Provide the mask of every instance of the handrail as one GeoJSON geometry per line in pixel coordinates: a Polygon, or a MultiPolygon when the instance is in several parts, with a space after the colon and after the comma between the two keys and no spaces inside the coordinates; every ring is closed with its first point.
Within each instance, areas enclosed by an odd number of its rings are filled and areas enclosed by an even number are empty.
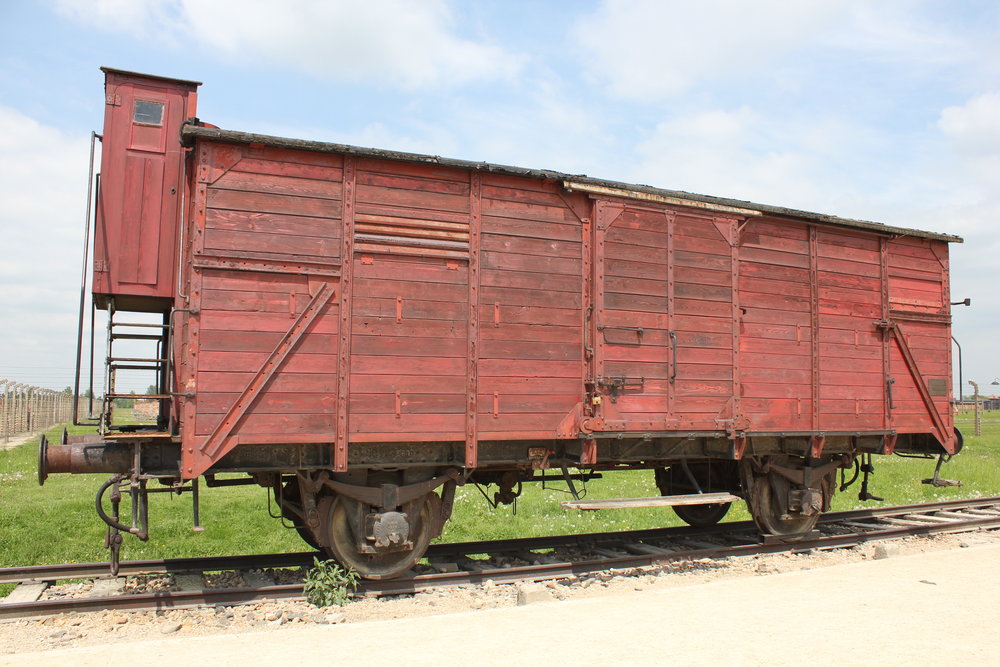
{"type": "Polygon", "coordinates": [[[81,276],[75,372],[74,380],[72,424],[81,425],[79,421],[79,391],[82,357],[84,318],[86,295],[87,277],[90,243],[91,215],[93,202],[94,180],[94,161],[95,147],[99,136],[96,132],[92,130],[91,135],[89,162],[87,200],[85,216],[85,225],[84,248],[81,276]]]}

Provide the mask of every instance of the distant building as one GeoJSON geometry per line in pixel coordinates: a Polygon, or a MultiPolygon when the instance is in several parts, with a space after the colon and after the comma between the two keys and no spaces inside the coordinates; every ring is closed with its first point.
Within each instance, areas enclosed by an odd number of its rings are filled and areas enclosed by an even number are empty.
{"type": "MultiPolygon", "coordinates": [[[[996,396],[980,396],[979,400],[980,410],[988,411],[989,410],[1000,410],[1000,397],[996,396]]],[[[955,402],[955,411],[961,413],[972,412],[975,408],[975,402],[971,399],[965,398],[955,402]]]]}
{"type": "Polygon", "coordinates": [[[153,420],[159,415],[159,402],[155,400],[140,400],[136,399],[133,405],[133,415],[136,419],[143,420],[153,420]]]}

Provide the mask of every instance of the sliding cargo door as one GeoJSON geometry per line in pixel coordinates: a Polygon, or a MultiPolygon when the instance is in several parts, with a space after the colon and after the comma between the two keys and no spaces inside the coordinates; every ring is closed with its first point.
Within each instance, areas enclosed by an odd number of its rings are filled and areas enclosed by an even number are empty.
{"type": "Polygon", "coordinates": [[[733,275],[738,265],[737,252],[730,240],[735,233],[735,220],[673,210],[597,201],[595,219],[592,334],[593,345],[592,384],[599,401],[597,428],[603,430],[718,430],[726,427],[740,412],[734,378],[733,336],[741,309],[734,300],[733,275]]]}
{"type": "Polygon", "coordinates": [[[666,426],[671,381],[675,379],[676,369],[673,364],[676,337],[670,330],[668,314],[668,214],[661,210],[647,209],[602,201],[597,201],[594,252],[593,314],[590,330],[593,337],[593,392],[598,402],[596,413],[604,418],[597,421],[600,430],[663,430],[666,426]]]}

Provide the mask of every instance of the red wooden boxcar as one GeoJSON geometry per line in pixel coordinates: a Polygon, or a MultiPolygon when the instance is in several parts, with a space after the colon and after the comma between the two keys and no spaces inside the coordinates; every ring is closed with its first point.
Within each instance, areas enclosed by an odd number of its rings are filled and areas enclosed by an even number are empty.
{"type": "MultiPolygon", "coordinates": [[[[155,478],[177,487],[225,472],[249,472],[246,482],[271,487],[284,515],[308,541],[373,578],[407,570],[448,518],[457,483],[498,484],[498,499],[510,503],[520,485],[552,467],[571,483],[598,470],[652,468],[665,503],[692,524],[716,522],[734,500],[745,498],[762,530],[791,537],[811,529],[832,496],[834,473],[876,453],[952,454],[961,444],[952,422],[948,246],[956,237],[731,200],[542,171],[220,130],[193,119],[196,83],[107,70],[107,105],[94,280],[95,303],[104,308],[162,313],[154,355],[144,363],[156,369],[161,415],[155,428],[115,426],[110,391],[99,437],[47,449],[41,462],[48,471],[111,471],[115,483],[145,492],[145,480],[155,478]]],[[[109,376],[136,359],[110,354],[109,376]]],[[[112,527],[146,535],[140,511],[139,525],[112,527]]]]}

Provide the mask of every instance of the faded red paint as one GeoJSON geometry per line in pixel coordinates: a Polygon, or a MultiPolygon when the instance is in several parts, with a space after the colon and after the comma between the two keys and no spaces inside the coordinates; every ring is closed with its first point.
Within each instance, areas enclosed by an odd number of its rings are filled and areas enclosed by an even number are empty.
{"type": "MultiPolygon", "coordinates": [[[[193,395],[178,402],[184,476],[200,475],[235,445],[330,442],[337,471],[347,469],[351,443],[464,442],[465,465],[475,467],[483,440],[576,439],[583,432],[699,431],[729,437],[739,458],[754,435],[791,432],[809,436],[812,454],[819,457],[831,433],[891,433],[932,433],[948,451],[953,451],[947,243],[778,215],[571,191],[560,181],[452,166],[197,137],[183,183],[174,132],[164,152],[141,150],[141,159],[164,163],[163,193],[175,182],[187,195],[184,259],[176,307],[196,310],[180,317],[175,339],[176,387],[193,395]],[[295,328],[299,317],[327,282],[332,289],[303,331],[295,328]],[[288,336],[297,337],[276,371],[263,366],[288,336]]],[[[103,210],[104,235],[124,240],[101,251],[126,267],[132,251],[140,265],[101,276],[98,291],[112,295],[169,297],[174,294],[176,212],[162,203],[156,244],[147,246],[122,233],[122,215],[103,210]],[[124,280],[127,271],[146,271],[148,257],[157,259],[148,283],[124,280]]],[[[142,81],[114,84],[124,99],[151,84],[174,89],[179,116],[193,112],[193,84],[142,81]]],[[[109,141],[125,141],[117,107],[109,107],[109,141]]],[[[602,440],[583,446],[583,464],[602,462],[602,440]]],[[[123,171],[130,148],[116,158],[106,150],[107,169],[123,171]]],[[[105,201],[111,188],[126,189],[126,180],[106,178],[105,201]]]]}
{"type": "Polygon", "coordinates": [[[181,123],[196,114],[196,90],[199,83],[141,75],[103,68],[106,76],[104,133],[102,143],[100,194],[97,207],[97,226],[95,238],[94,291],[99,303],[106,303],[107,297],[114,297],[116,309],[161,311],[168,307],[174,297],[177,268],[177,222],[182,195],[183,152],[178,140],[181,123]]]}
{"type": "MultiPolygon", "coordinates": [[[[747,432],[862,431],[939,432],[938,422],[950,431],[949,395],[934,398],[938,415],[931,416],[897,343],[887,346],[875,324],[886,311],[910,343],[919,378],[949,378],[945,242],[884,239],[876,234],[761,216],[750,221],[672,206],[567,196],[558,183],[483,173],[479,202],[473,185],[479,173],[370,159],[359,160],[355,173],[353,284],[319,322],[239,428],[240,443],[313,441],[336,432],[335,394],[347,402],[348,442],[468,440],[467,461],[474,464],[476,440],[575,437],[558,426],[585,398],[585,383],[605,381],[594,413],[600,430],[723,430],[735,420],[747,432]],[[478,290],[470,277],[469,230],[475,209],[480,208],[478,290]],[[338,321],[350,326],[349,376],[338,370],[338,321]],[[584,225],[566,198],[597,220],[592,241],[584,245],[584,225]],[[367,235],[360,251],[358,223],[378,216],[380,236],[367,235]],[[885,353],[896,405],[887,416],[885,353]],[[584,326],[589,330],[593,360],[584,355],[584,326]],[[337,389],[346,379],[351,389],[346,397],[337,389]],[[336,317],[345,302],[351,317],[336,317]],[[613,392],[610,377],[626,383],[613,392]],[[481,328],[470,313],[491,324],[481,328]],[[881,267],[882,244],[889,262],[881,267]]],[[[199,270],[200,356],[189,360],[199,392],[195,425],[183,433],[197,452],[249,375],[233,369],[256,370],[318,283],[307,270],[282,271],[281,262],[306,262],[342,272],[342,157],[246,147],[242,158],[198,192],[192,208],[206,207],[204,228],[196,230],[195,267],[204,256],[250,255],[272,263],[269,272],[199,270]]],[[[234,146],[204,142],[199,147],[202,163],[212,163],[215,150],[232,151],[234,146]]]]}

